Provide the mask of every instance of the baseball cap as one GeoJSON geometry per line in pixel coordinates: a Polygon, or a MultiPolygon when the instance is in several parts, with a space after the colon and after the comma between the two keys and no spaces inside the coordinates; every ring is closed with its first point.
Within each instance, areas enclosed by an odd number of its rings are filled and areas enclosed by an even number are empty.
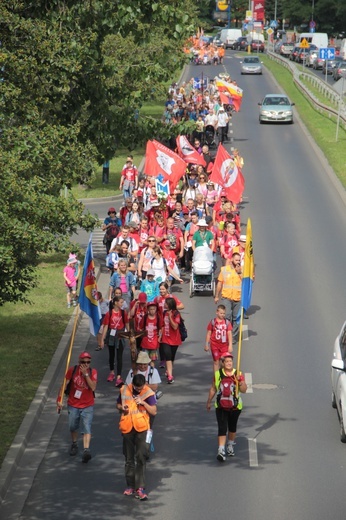
{"type": "Polygon", "coordinates": [[[81,353],[80,352],[79,359],[87,358],[91,359],[91,355],[87,352],[85,351],[81,353]]]}
{"type": "Polygon", "coordinates": [[[240,235],[239,240],[239,241],[246,242],[246,235],[242,234],[244,235],[240,235]]]}
{"type": "Polygon", "coordinates": [[[147,272],[147,276],[155,276],[155,271],[153,269],[149,269],[147,272]]]}
{"type": "Polygon", "coordinates": [[[138,296],[138,301],[141,303],[146,303],[147,301],[147,294],[143,292],[140,292],[138,296]]]}
{"type": "Polygon", "coordinates": [[[232,358],[233,360],[233,356],[234,357],[232,353],[226,352],[228,353],[223,354],[221,358],[221,360],[224,360],[226,358],[232,358]]]}

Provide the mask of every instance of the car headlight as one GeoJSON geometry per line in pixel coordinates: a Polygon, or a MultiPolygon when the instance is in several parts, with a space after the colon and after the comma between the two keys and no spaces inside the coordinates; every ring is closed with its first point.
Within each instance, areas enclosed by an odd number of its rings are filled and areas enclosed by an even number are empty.
{"type": "Polygon", "coordinates": [[[271,112],[267,110],[262,110],[261,113],[262,115],[266,115],[267,116],[271,115],[271,112]]]}

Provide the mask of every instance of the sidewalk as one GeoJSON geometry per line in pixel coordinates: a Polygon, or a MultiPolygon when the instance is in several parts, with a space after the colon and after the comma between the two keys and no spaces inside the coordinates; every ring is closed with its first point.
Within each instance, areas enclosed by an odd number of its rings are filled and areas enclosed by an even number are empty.
{"type": "MultiPolygon", "coordinates": [[[[12,444],[3,462],[0,472],[0,518],[8,520],[13,519],[18,519],[29,493],[37,471],[46,453],[49,443],[60,417],[56,411],[56,398],[64,376],[67,352],[69,347],[77,310],[76,309],[69,322],[49,366],[12,444]]],[[[77,362],[78,354],[87,348],[89,340],[92,346],[88,346],[93,359],[95,354],[91,347],[96,345],[96,340],[89,334],[89,318],[78,309],[78,323],[70,365],[77,362]]],[[[105,297],[108,293],[109,277],[108,271],[98,265],[96,266],[98,288],[105,297]]],[[[66,413],[66,406],[65,406],[62,413],[66,413]]]]}

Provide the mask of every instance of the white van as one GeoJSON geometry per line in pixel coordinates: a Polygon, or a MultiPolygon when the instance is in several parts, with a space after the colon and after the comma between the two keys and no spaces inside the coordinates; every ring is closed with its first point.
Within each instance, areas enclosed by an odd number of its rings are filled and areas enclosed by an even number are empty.
{"type": "Polygon", "coordinates": [[[242,34],[242,30],[240,29],[223,29],[221,32],[220,38],[222,42],[225,46],[225,48],[229,48],[232,47],[235,42],[238,38],[243,36],[242,34]]]}
{"type": "Polygon", "coordinates": [[[299,42],[297,43],[301,43],[304,39],[310,44],[316,45],[317,48],[327,48],[328,46],[328,37],[327,33],[301,33],[299,36],[299,42]]]}
{"type": "Polygon", "coordinates": [[[340,50],[340,55],[345,61],[346,59],[346,38],[341,41],[340,50]]]}
{"type": "Polygon", "coordinates": [[[259,33],[255,31],[253,31],[249,33],[247,37],[250,42],[253,40],[258,40],[262,42],[263,44],[265,41],[265,39],[263,33],[259,33]]]}

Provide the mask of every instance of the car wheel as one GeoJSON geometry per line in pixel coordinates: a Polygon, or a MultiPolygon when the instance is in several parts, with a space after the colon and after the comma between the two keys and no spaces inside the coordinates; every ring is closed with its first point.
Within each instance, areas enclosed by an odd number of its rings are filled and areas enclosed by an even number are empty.
{"type": "Polygon", "coordinates": [[[336,400],[334,392],[332,392],[332,406],[335,410],[337,407],[336,400]]]}
{"type": "Polygon", "coordinates": [[[340,418],[340,439],[342,443],[346,443],[346,435],[344,427],[343,419],[341,413],[340,418]]]}

